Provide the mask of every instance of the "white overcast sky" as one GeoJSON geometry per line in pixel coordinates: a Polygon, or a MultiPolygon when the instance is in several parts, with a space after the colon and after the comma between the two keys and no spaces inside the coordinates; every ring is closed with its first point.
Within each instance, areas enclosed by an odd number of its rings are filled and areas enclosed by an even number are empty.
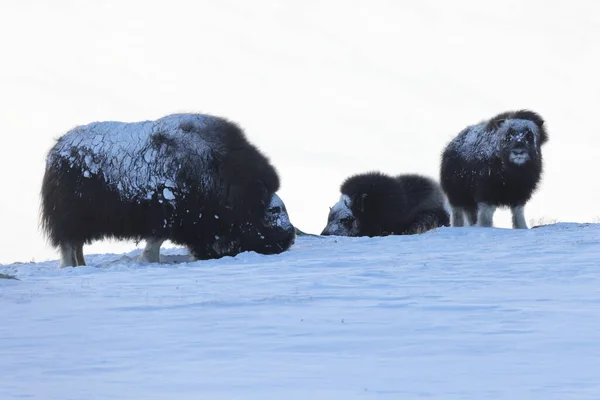
{"type": "MultiPolygon", "coordinates": [[[[58,256],[39,231],[39,193],[46,153],[56,138],[74,126],[100,120],[136,121],[157,118],[173,112],[203,112],[227,117],[239,123],[278,169],[282,182],[281,194],[297,227],[318,234],[325,225],[328,207],[337,201],[339,185],[348,175],[375,169],[394,174],[415,171],[438,179],[439,157],[445,144],[465,126],[510,109],[531,108],[545,117],[551,141],[544,147],[545,171],[541,187],[526,208],[526,219],[596,222],[599,216],[600,180],[595,178],[600,131],[595,119],[600,109],[600,1],[487,1],[467,0],[263,1],[259,0],[167,1],[64,1],[0,0],[0,101],[4,142],[0,149],[0,170],[2,174],[0,262],[54,259],[58,256]]],[[[133,250],[133,243],[104,242],[85,247],[85,253],[133,250]]],[[[510,226],[508,211],[500,211],[495,220],[499,227],[510,226]]]]}

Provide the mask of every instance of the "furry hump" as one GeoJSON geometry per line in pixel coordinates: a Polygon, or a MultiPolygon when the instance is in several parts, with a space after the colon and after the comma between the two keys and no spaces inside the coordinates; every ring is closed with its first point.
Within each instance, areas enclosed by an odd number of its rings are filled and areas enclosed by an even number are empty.
{"type": "Polygon", "coordinates": [[[168,240],[186,246],[196,259],[217,258],[245,251],[273,254],[287,250],[294,242],[295,232],[283,203],[276,194],[280,184],[278,174],[267,158],[248,140],[239,126],[223,118],[201,114],[172,114],[154,121],[132,122],[97,122],[74,128],[61,137],[49,152],[42,184],[42,226],[53,246],[61,248],[61,265],[84,265],[82,245],[106,238],[146,240],[145,261],[158,262],[158,251],[162,242],[168,240]]]}
{"type": "Polygon", "coordinates": [[[548,140],[545,122],[539,114],[529,110],[519,110],[500,113],[494,117],[466,127],[447,145],[442,154],[440,172],[440,181],[452,209],[452,226],[470,225],[493,226],[493,215],[497,207],[510,207],[513,218],[513,228],[527,228],[523,212],[525,205],[537,188],[543,170],[542,147],[548,140]]]}
{"type": "Polygon", "coordinates": [[[429,178],[414,174],[405,174],[394,177],[378,172],[369,172],[348,177],[341,185],[341,197],[339,202],[331,208],[326,226],[321,235],[360,236],[375,236],[398,235],[421,233],[437,227],[449,225],[449,216],[445,208],[445,198],[438,184],[429,178]]]}

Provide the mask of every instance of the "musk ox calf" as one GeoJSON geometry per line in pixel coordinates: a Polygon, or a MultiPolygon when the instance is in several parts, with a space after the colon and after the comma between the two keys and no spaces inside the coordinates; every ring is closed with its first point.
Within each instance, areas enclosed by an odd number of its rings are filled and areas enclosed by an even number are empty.
{"type": "Polygon", "coordinates": [[[547,142],[548,137],[542,117],[534,112],[526,110],[501,113],[489,120],[467,127],[454,138],[443,151],[440,171],[442,187],[448,198],[451,208],[452,226],[474,225],[489,227],[493,226],[493,216],[497,207],[511,207],[513,228],[527,228],[524,213],[524,206],[536,189],[542,173],[542,145],[547,142]]]}
{"type": "Polygon", "coordinates": [[[247,140],[240,127],[222,118],[200,114],[174,114],[152,121],[126,123],[120,122],[97,122],[75,128],[61,137],[49,152],[42,187],[42,226],[53,246],[61,248],[61,267],[84,265],[83,245],[104,238],[146,240],[146,246],[139,259],[146,262],[159,262],[160,245],[166,240],[186,246],[195,259],[209,259],[235,255],[244,251],[253,251],[264,254],[276,254],[286,250],[295,242],[295,230],[289,220],[285,205],[276,193],[280,184],[278,174],[267,158],[247,140]]]}
{"type": "Polygon", "coordinates": [[[407,174],[394,177],[378,172],[370,172],[352,176],[346,179],[340,187],[341,196],[338,202],[330,209],[327,225],[320,235],[356,236],[373,236],[403,235],[421,233],[434,228],[449,225],[449,215],[445,208],[445,199],[442,191],[438,184],[429,178],[414,174],[407,174]]]}

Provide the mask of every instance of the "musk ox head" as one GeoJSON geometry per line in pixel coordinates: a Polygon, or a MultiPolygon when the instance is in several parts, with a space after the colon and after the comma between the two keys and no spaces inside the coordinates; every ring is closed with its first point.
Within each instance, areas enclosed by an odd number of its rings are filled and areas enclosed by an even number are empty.
{"type": "Polygon", "coordinates": [[[234,256],[242,252],[253,251],[262,254],[278,254],[287,250],[294,244],[296,236],[296,230],[290,221],[285,205],[277,194],[273,194],[270,203],[259,221],[252,222],[248,221],[242,223],[232,222],[225,230],[221,230],[219,235],[213,235],[214,240],[202,240],[197,243],[187,245],[194,259],[198,260],[216,258],[227,256],[234,256]]]}
{"type": "Polygon", "coordinates": [[[295,232],[295,229],[290,221],[286,206],[279,196],[277,194],[273,194],[271,201],[266,211],[265,218],[266,225],[270,227],[277,227],[289,232],[295,232]]]}
{"type": "Polygon", "coordinates": [[[296,236],[296,232],[295,228],[291,222],[285,204],[277,194],[273,194],[270,203],[265,211],[264,219],[258,227],[245,232],[248,234],[242,236],[242,251],[255,251],[262,254],[278,254],[289,249],[294,244],[296,236]]]}
{"type": "Polygon", "coordinates": [[[538,159],[540,152],[540,137],[537,125],[533,122],[528,120],[507,120],[502,123],[497,131],[500,136],[499,147],[499,153],[503,161],[517,166],[521,166],[538,159]]]}
{"type": "Polygon", "coordinates": [[[334,206],[330,208],[327,224],[321,234],[325,236],[331,235],[340,236],[359,236],[359,229],[358,222],[352,211],[352,200],[348,195],[342,194],[338,202],[334,206]]]}
{"type": "Polygon", "coordinates": [[[495,132],[497,136],[498,153],[505,164],[516,166],[524,166],[530,163],[536,163],[541,161],[541,146],[548,141],[548,137],[543,118],[538,114],[529,110],[517,110],[519,111],[506,112],[498,115],[490,120],[486,130],[495,132]]]}

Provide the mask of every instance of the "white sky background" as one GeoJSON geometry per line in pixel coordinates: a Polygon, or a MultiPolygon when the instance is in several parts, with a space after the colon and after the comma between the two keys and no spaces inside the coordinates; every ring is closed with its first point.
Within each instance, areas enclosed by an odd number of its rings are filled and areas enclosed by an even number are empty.
{"type": "MultiPolygon", "coordinates": [[[[233,1],[51,1],[1,0],[0,5],[0,102],[4,143],[0,148],[0,168],[3,187],[0,211],[0,263],[57,258],[38,228],[40,187],[46,154],[55,139],[74,126],[100,120],[134,121],[157,118],[175,112],[202,112],[224,116],[238,122],[278,168],[282,182],[281,196],[286,203],[293,223],[306,232],[319,233],[325,225],[328,207],[338,200],[340,183],[349,175],[374,169],[393,174],[416,172],[438,178],[439,156],[447,142],[466,126],[507,110],[529,107],[545,117],[551,141],[544,147],[545,172],[540,189],[526,208],[526,219],[541,218],[594,222],[600,215],[600,181],[594,178],[600,133],[595,120],[600,109],[600,2],[594,1],[387,1],[233,1]]],[[[104,242],[85,247],[85,253],[131,251],[132,243],[104,242]]],[[[495,220],[497,226],[510,227],[508,211],[498,211],[495,220]]]]}

